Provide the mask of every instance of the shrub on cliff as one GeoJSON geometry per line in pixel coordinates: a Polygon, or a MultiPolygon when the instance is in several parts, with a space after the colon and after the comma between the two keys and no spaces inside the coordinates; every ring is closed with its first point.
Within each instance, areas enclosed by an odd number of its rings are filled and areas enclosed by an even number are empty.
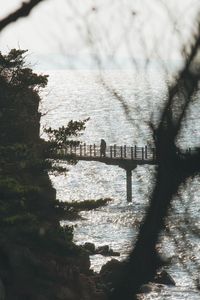
{"type": "Polygon", "coordinates": [[[0,136],[0,144],[21,143],[32,143],[38,141],[39,137],[39,127],[40,113],[38,112],[38,108],[40,100],[39,93],[40,89],[46,86],[48,75],[38,75],[25,65],[25,50],[19,50],[13,49],[6,55],[2,55],[0,52],[0,129],[1,127],[0,136]]]}

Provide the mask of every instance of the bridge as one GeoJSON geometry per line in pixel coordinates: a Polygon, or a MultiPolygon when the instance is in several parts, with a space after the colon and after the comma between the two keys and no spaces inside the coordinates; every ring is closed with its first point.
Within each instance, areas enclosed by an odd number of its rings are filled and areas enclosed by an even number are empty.
{"type": "Polygon", "coordinates": [[[132,170],[136,168],[138,164],[139,165],[149,164],[150,165],[156,165],[156,155],[155,148],[149,147],[147,146],[143,147],[133,146],[135,147],[119,146],[115,145],[111,146],[107,146],[105,152],[102,153],[100,146],[94,144],[92,145],[81,144],[77,146],[75,145],[68,145],[62,148],[57,150],[53,153],[52,158],[56,159],[69,161],[69,160],[92,161],[96,161],[110,165],[116,165],[126,170],[126,185],[127,201],[130,202],[132,201],[132,170]]]}
{"type": "MultiPolygon", "coordinates": [[[[69,160],[92,161],[96,161],[110,165],[116,165],[122,168],[126,171],[126,185],[127,201],[130,202],[132,201],[132,170],[135,169],[139,165],[153,165],[157,164],[156,149],[152,147],[148,146],[140,147],[136,145],[132,147],[112,145],[106,147],[105,152],[102,152],[100,146],[94,144],[92,145],[81,144],[79,145],[68,145],[56,150],[51,156],[51,158],[56,159],[69,161],[69,160]]],[[[189,155],[194,152],[200,151],[199,147],[193,149],[189,148],[180,154],[186,156],[184,155],[189,155]]]]}

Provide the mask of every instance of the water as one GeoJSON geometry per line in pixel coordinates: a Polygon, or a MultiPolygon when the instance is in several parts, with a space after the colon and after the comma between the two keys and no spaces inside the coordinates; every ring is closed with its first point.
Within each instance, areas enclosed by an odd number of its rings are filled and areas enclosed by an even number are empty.
{"type": "MultiPolygon", "coordinates": [[[[43,115],[41,125],[41,134],[43,126],[56,128],[66,124],[70,119],[79,120],[90,117],[86,129],[81,138],[86,143],[100,143],[100,139],[104,138],[108,144],[127,145],[135,145],[142,146],[153,143],[148,121],[152,120],[156,123],[159,117],[160,110],[165,100],[165,94],[166,88],[161,75],[153,71],[149,76],[142,74],[134,74],[127,72],[108,71],[103,73],[101,78],[97,72],[91,71],[55,71],[50,73],[49,84],[43,95],[43,101],[41,107],[43,115]],[[117,92],[117,98],[113,91],[117,92]]],[[[138,166],[133,172],[132,184],[133,194],[133,202],[128,204],[126,200],[125,179],[125,171],[116,166],[110,166],[97,162],[79,162],[74,166],[67,166],[69,170],[67,176],[61,175],[56,177],[51,175],[52,181],[57,191],[57,198],[62,201],[96,199],[109,197],[114,200],[107,206],[93,211],[80,213],[84,220],[73,222],[67,222],[74,225],[74,239],[76,243],[81,244],[92,241],[96,246],[108,244],[115,251],[120,251],[120,259],[126,258],[138,233],[138,226],[145,212],[153,185],[153,181],[155,170],[154,166],[138,166]]],[[[189,233],[185,235],[185,230],[184,216],[188,215],[199,230],[199,182],[199,178],[195,176],[195,180],[188,180],[186,191],[182,186],[178,197],[174,200],[173,211],[169,220],[171,228],[171,237],[163,235],[160,241],[160,247],[169,259],[175,254],[176,258],[168,272],[174,277],[177,284],[176,288],[157,288],[144,299],[200,299],[199,295],[186,267],[191,271],[195,278],[198,271],[199,251],[198,239],[189,233]],[[177,261],[177,249],[180,249],[180,256],[184,248],[188,249],[191,245],[191,257],[195,248],[195,261],[191,263],[188,257],[177,261]],[[178,245],[175,249],[174,242],[179,234],[178,245]],[[185,266],[181,262],[185,260],[185,266]]],[[[200,135],[200,125],[197,121],[199,112],[198,103],[194,103],[188,114],[188,120],[180,134],[178,142],[181,147],[188,146],[197,146],[200,135]]],[[[98,272],[104,262],[112,258],[106,258],[100,255],[91,256],[91,267],[98,272]]]]}

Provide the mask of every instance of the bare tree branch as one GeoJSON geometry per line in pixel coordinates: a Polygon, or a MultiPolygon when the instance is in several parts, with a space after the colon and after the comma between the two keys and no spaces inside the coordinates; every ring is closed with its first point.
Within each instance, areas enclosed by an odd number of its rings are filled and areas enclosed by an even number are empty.
{"type": "Polygon", "coordinates": [[[19,19],[23,17],[27,17],[30,13],[34,7],[43,1],[45,0],[31,0],[27,3],[23,2],[20,8],[16,10],[12,13],[8,15],[8,16],[1,20],[0,21],[0,31],[1,31],[10,24],[17,21],[19,19]]]}
{"type": "Polygon", "coordinates": [[[162,261],[158,255],[156,248],[159,238],[160,233],[165,229],[165,221],[168,216],[168,211],[171,205],[173,197],[177,192],[180,184],[184,183],[189,176],[193,176],[200,169],[199,159],[200,155],[198,153],[182,159],[177,152],[177,148],[175,144],[175,140],[180,129],[189,104],[192,100],[193,95],[196,91],[199,80],[199,72],[191,72],[200,46],[200,20],[198,20],[198,26],[197,33],[193,35],[193,42],[190,46],[188,55],[183,51],[185,62],[183,69],[179,72],[178,77],[174,84],[169,89],[168,98],[163,111],[159,124],[155,131],[155,143],[157,152],[158,160],[156,183],[150,200],[150,204],[143,222],[141,225],[136,243],[125,265],[121,275],[121,280],[117,284],[111,295],[110,300],[127,299],[125,300],[133,299],[133,295],[137,293],[142,284],[151,281],[154,277],[158,268],[162,266],[162,261]],[[179,114],[173,115],[176,105],[180,103],[179,114]]]}

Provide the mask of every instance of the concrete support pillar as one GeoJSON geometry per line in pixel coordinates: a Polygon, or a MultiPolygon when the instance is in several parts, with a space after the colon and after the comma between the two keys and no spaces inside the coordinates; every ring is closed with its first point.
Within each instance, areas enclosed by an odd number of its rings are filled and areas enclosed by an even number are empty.
{"type": "Polygon", "coordinates": [[[132,170],[130,169],[126,169],[126,181],[127,197],[127,202],[131,202],[132,200],[132,170]]]}

